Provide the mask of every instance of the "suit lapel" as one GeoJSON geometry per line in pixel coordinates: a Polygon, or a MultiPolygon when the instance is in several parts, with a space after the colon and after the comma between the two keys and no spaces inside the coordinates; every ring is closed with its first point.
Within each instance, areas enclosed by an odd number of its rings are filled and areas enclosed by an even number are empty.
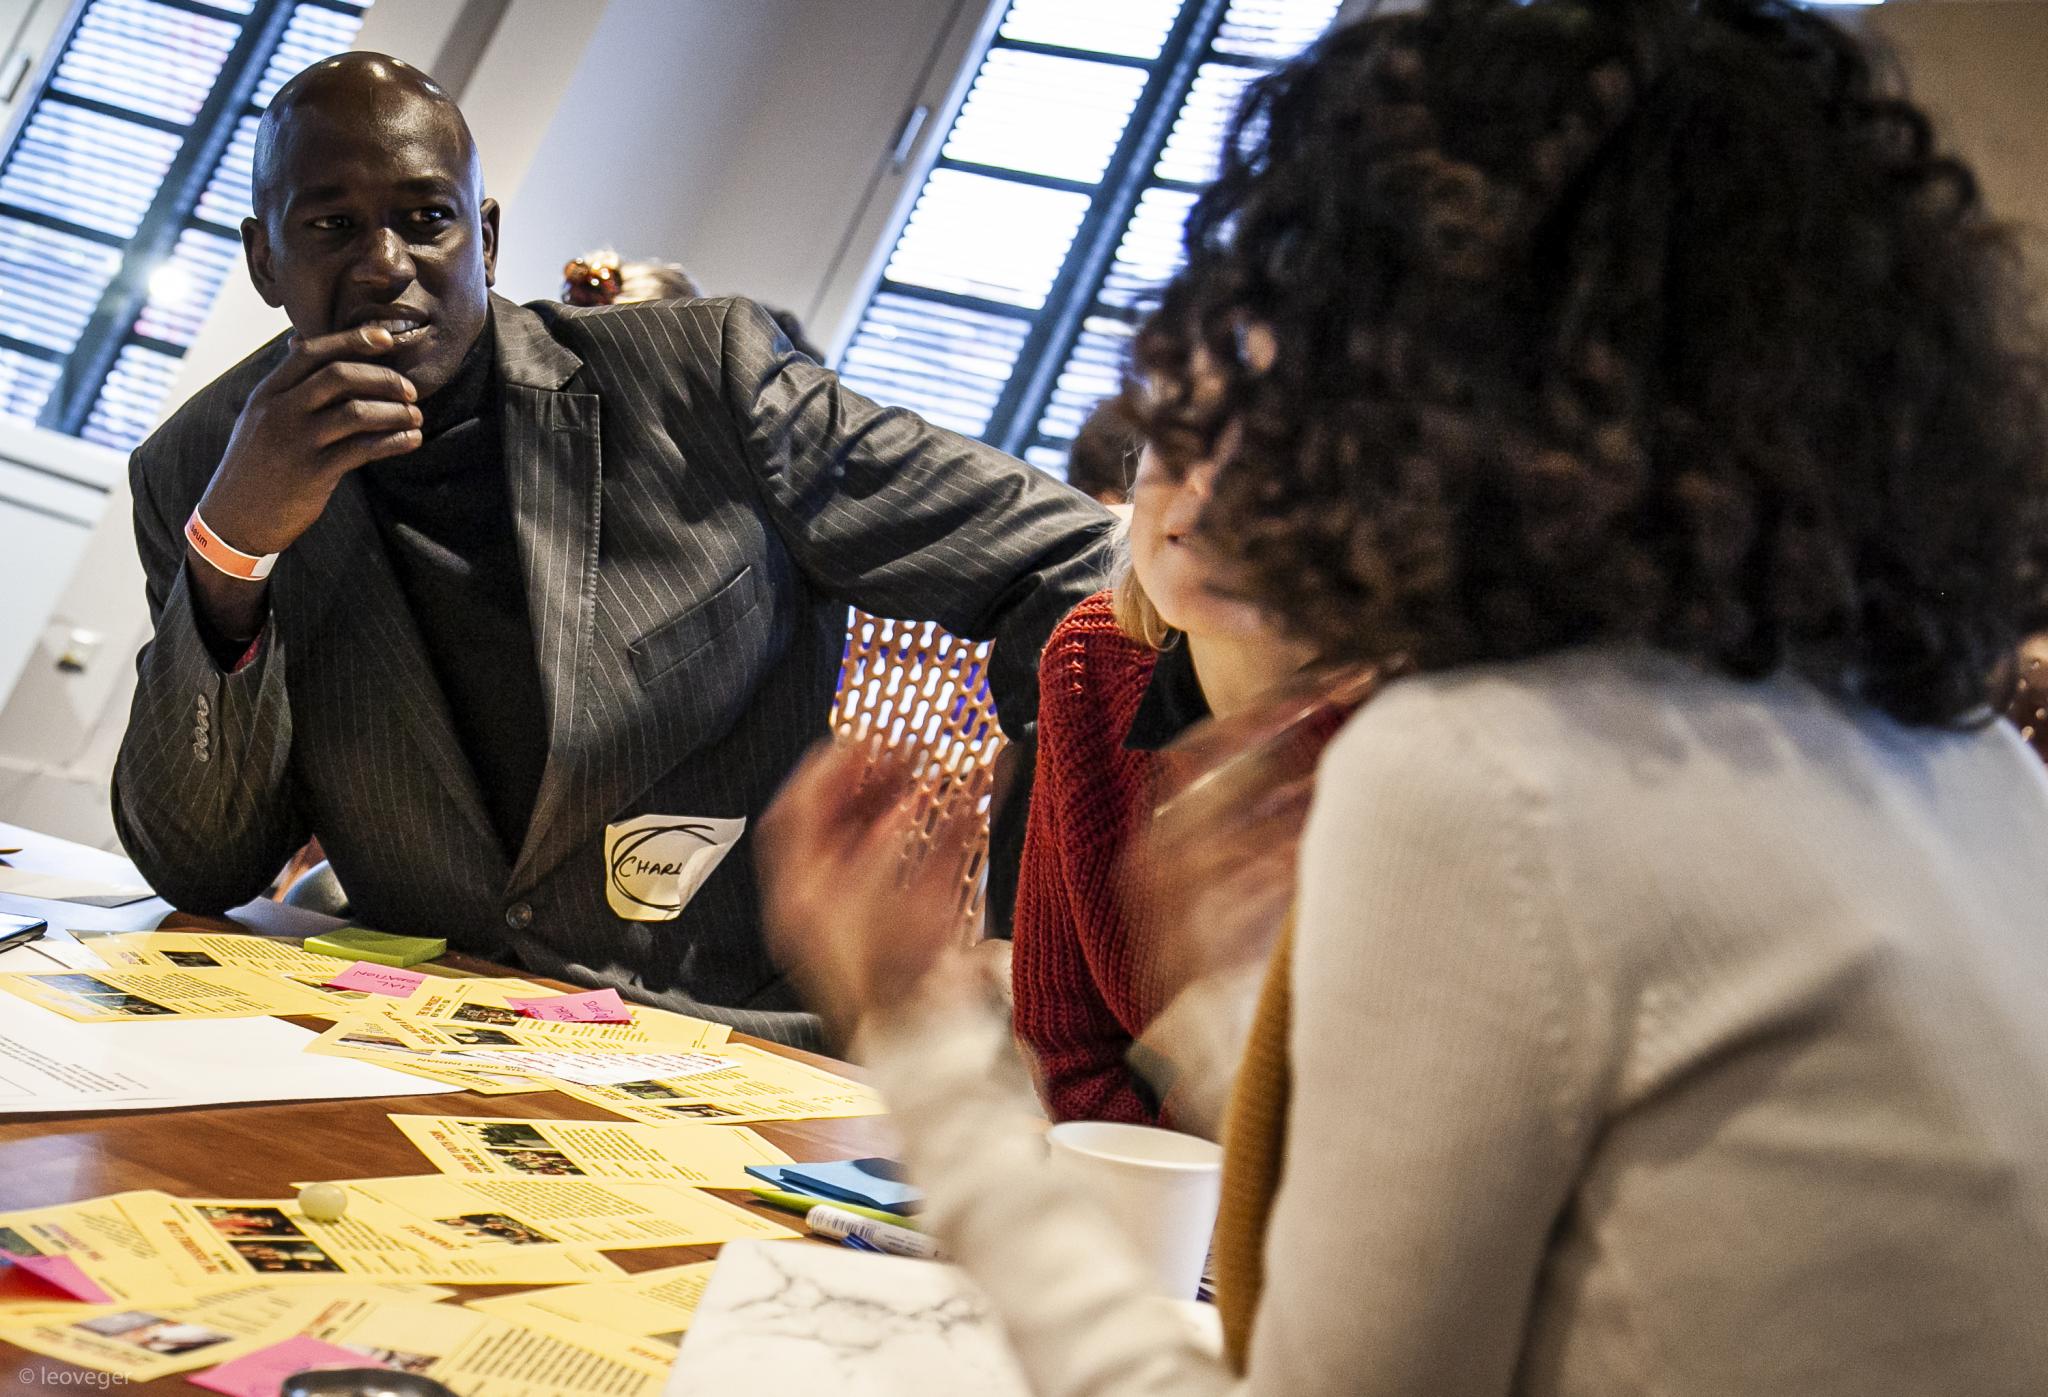
{"type": "Polygon", "coordinates": [[[446,701],[389,560],[359,481],[352,475],[342,480],[317,521],[281,558],[275,582],[280,617],[290,637],[313,636],[337,598],[349,598],[338,625],[354,628],[365,643],[333,650],[351,667],[350,685],[366,685],[398,712],[452,800],[493,848],[499,845],[477,778],[454,733],[446,701]]]}
{"type": "Polygon", "coordinates": [[[588,704],[589,662],[594,633],[602,500],[600,399],[562,389],[581,365],[577,357],[554,340],[537,315],[500,298],[493,298],[503,390],[503,438],[514,526],[518,541],[548,727],[548,752],[533,814],[512,873],[510,890],[515,893],[536,884],[586,833],[567,821],[574,791],[588,765],[591,724],[579,720],[588,704]]]}

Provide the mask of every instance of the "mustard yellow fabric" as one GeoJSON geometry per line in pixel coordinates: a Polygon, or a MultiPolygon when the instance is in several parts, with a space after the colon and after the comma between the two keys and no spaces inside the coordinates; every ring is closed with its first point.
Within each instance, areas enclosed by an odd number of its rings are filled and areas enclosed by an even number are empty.
{"type": "Polygon", "coordinates": [[[1281,1176],[1291,1078],[1287,1049],[1290,1014],[1289,976],[1293,930],[1291,921],[1274,947],[1225,1125],[1222,1194],[1214,1245],[1218,1305],[1224,1329],[1226,1355],[1237,1372],[1244,1373],[1263,1277],[1263,1253],[1268,1221],[1281,1176]]]}

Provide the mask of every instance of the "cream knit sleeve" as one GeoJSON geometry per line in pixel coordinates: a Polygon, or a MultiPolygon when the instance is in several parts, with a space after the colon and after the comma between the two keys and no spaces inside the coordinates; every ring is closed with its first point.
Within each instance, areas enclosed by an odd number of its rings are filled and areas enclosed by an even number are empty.
{"type": "Polygon", "coordinates": [[[1091,1199],[1065,1191],[1041,1166],[1043,1146],[1024,1119],[1033,1099],[1000,1023],[991,1016],[912,1005],[868,1028],[859,1047],[898,1116],[934,1229],[1001,1312],[1036,1392],[1048,1397],[1373,1394],[1497,1397],[1510,1391],[1545,1250],[1593,1128],[1604,1032],[1545,857],[1547,810],[1537,783],[1514,779],[1428,684],[1402,684],[1362,712],[1326,753],[1305,841],[1293,968],[1292,1076],[1285,1172],[1266,1245],[1267,1269],[1247,1376],[1240,1384],[1141,1294],[1141,1273],[1091,1199]]]}
{"type": "Polygon", "coordinates": [[[1145,1271],[1093,1198],[1066,1187],[1045,1166],[1044,1122],[1013,1043],[998,1017],[977,1005],[907,1004],[886,1019],[865,1024],[854,1049],[886,1097],[904,1137],[906,1162],[927,1193],[923,1222],[990,1297],[1035,1393],[1045,1397],[1221,1397],[1235,1388],[1228,1370],[1198,1347],[1171,1308],[1145,1293],[1145,1271]]]}

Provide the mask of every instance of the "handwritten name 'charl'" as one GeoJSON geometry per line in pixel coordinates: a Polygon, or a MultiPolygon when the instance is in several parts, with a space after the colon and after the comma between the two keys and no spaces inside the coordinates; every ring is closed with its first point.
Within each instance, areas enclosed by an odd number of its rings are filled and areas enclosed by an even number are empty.
{"type": "Polygon", "coordinates": [[[745,831],[746,819],[650,814],[607,825],[604,852],[607,902],[618,917],[639,921],[675,920],[745,831]]]}
{"type": "Polygon", "coordinates": [[[656,862],[628,853],[620,861],[617,876],[623,881],[656,878],[681,878],[689,867],[689,859],[667,862],[656,862]]]}

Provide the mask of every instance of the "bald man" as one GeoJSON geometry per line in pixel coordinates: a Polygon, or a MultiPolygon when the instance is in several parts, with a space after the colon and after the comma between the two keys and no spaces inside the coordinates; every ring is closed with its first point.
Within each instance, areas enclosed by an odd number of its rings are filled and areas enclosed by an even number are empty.
{"type": "Polygon", "coordinates": [[[133,455],[135,521],[154,625],[115,776],[114,807],[123,842],[154,887],[182,909],[214,913],[258,895],[309,834],[319,836],[362,923],[440,936],[471,952],[791,1039],[807,1024],[761,945],[747,829],[806,746],[824,733],[850,605],[997,640],[992,679],[1005,729],[1024,735],[1035,716],[1035,660],[1056,619],[1103,580],[1110,520],[1084,499],[1004,455],[858,397],[791,349],[767,315],[744,300],[688,301],[583,309],[492,296],[500,220],[460,111],[430,79],[392,58],[359,52],[316,64],[279,91],[257,133],[253,213],[241,229],[250,278],[293,327],[198,394],[133,455]]]}

